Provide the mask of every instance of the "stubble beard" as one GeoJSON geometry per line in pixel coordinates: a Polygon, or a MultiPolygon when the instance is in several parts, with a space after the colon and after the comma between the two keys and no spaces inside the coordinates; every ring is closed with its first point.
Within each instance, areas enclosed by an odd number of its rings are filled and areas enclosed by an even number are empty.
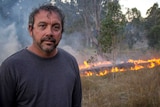
{"type": "Polygon", "coordinates": [[[50,37],[44,37],[46,38],[42,38],[39,44],[38,42],[37,44],[41,50],[47,54],[50,54],[57,48],[58,44],[57,42],[56,44],[56,40],[54,38],[50,37]],[[51,44],[46,44],[43,42],[48,41],[53,43],[51,44]]]}
{"type": "Polygon", "coordinates": [[[41,50],[48,54],[52,53],[56,48],[56,45],[48,46],[47,47],[41,44],[40,46],[41,50]]]}

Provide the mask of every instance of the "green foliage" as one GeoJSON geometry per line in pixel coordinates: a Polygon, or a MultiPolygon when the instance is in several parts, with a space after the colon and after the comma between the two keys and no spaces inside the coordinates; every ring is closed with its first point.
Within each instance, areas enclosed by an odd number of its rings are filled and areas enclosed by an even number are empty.
{"type": "Polygon", "coordinates": [[[128,9],[125,15],[128,21],[127,25],[124,27],[126,27],[125,34],[126,39],[129,49],[132,49],[134,44],[138,43],[137,42],[142,40],[142,38],[140,34],[144,31],[144,27],[143,22],[140,11],[136,8],[131,8],[133,9],[128,9]]]}
{"type": "Polygon", "coordinates": [[[114,34],[112,33],[114,33],[112,28],[114,28],[114,23],[112,19],[111,21],[108,17],[106,20],[102,21],[101,33],[100,31],[101,35],[99,37],[99,42],[101,45],[102,51],[107,52],[105,51],[110,51],[112,44],[112,38],[114,34]]]}
{"type": "Polygon", "coordinates": [[[146,18],[142,18],[141,15],[140,11],[136,8],[128,9],[127,13],[124,15],[121,10],[121,6],[120,6],[118,1],[116,0],[71,0],[71,2],[63,2],[60,0],[56,0],[56,5],[61,8],[64,12],[66,17],[65,26],[65,33],[70,34],[74,32],[78,32],[82,33],[83,38],[85,38],[83,42],[88,46],[91,46],[88,44],[91,44],[95,46],[98,46],[98,49],[103,51],[104,52],[109,52],[116,47],[121,43],[122,45],[122,39],[124,40],[123,43],[125,46],[129,46],[130,50],[137,42],[146,41],[146,35],[148,40],[148,45],[153,48],[159,49],[159,44],[160,38],[158,37],[160,21],[160,8],[159,8],[157,3],[155,3],[152,7],[148,9],[147,14],[148,15],[146,18]],[[91,40],[97,42],[91,42],[91,40]],[[145,30],[144,28],[145,25],[145,30]]]}
{"type": "Polygon", "coordinates": [[[151,47],[159,50],[160,48],[160,25],[156,25],[158,26],[154,26],[150,31],[147,36],[147,37],[149,41],[149,46],[151,47]]]}
{"type": "Polygon", "coordinates": [[[107,9],[106,16],[102,21],[101,26],[100,35],[98,39],[98,40],[103,52],[110,52],[114,47],[117,42],[118,38],[118,34],[121,32],[124,25],[124,16],[122,14],[120,6],[118,2],[108,2],[108,4],[106,6],[107,9]]]}
{"type": "Polygon", "coordinates": [[[134,21],[136,25],[137,24],[139,24],[136,22],[139,22],[140,17],[141,19],[141,14],[139,10],[136,8],[131,8],[133,9],[128,9],[126,13],[126,16],[129,21],[134,21]],[[137,20],[137,19],[138,19],[139,20],[137,20]]]}
{"type": "Polygon", "coordinates": [[[148,17],[146,19],[145,25],[147,32],[148,45],[152,48],[157,49],[155,50],[160,50],[160,8],[159,8],[157,3],[156,3],[147,11],[148,17]]]}

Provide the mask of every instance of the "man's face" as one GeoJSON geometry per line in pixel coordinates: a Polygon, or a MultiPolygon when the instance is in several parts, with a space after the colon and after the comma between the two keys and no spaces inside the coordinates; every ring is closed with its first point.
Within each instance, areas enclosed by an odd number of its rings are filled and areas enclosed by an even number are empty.
{"type": "Polygon", "coordinates": [[[58,44],[61,38],[62,34],[62,25],[61,20],[58,14],[53,12],[50,12],[42,10],[37,14],[35,15],[34,19],[34,23],[33,28],[29,28],[30,35],[32,36],[33,40],[33,46],[37,49],[46,53],[52,53],[54,51],[58,44]]]}

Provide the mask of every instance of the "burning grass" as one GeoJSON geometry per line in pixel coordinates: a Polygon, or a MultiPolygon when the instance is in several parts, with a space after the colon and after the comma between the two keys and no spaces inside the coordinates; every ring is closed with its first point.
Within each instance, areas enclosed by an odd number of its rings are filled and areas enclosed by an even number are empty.
{"type": "Polygon", "coordinates": [[[94,76],[84,77],[82,75],[82,84],[83,94],[82,107],[159,107],[160,103],[160,66],[150,69],[147,68],[142,70],[134,71],[119,72],[115,73],[110,73],[104,76],[94,76]]]}

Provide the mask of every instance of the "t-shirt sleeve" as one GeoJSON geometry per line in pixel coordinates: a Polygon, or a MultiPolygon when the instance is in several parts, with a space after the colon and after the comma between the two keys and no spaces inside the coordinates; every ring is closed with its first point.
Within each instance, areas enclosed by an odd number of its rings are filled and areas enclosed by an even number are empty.
{"type": "Polygon", "coordinates": [[[14,74],[13,73],[9,66],[5,63],[2,63],[0,67],[0,107],[15,107],[15,103],[16,97],[15,99],[16,91],[15,86],[16,86],[14,74]]]}
{"type": "Polygon", "coordinates": [[[75,61],[74,65],[75,63],[76,80],[74,87],[72,99],[72,107],[81,107],[82,93],[81,81],[79,69],[77,62],[75,61]]]}

